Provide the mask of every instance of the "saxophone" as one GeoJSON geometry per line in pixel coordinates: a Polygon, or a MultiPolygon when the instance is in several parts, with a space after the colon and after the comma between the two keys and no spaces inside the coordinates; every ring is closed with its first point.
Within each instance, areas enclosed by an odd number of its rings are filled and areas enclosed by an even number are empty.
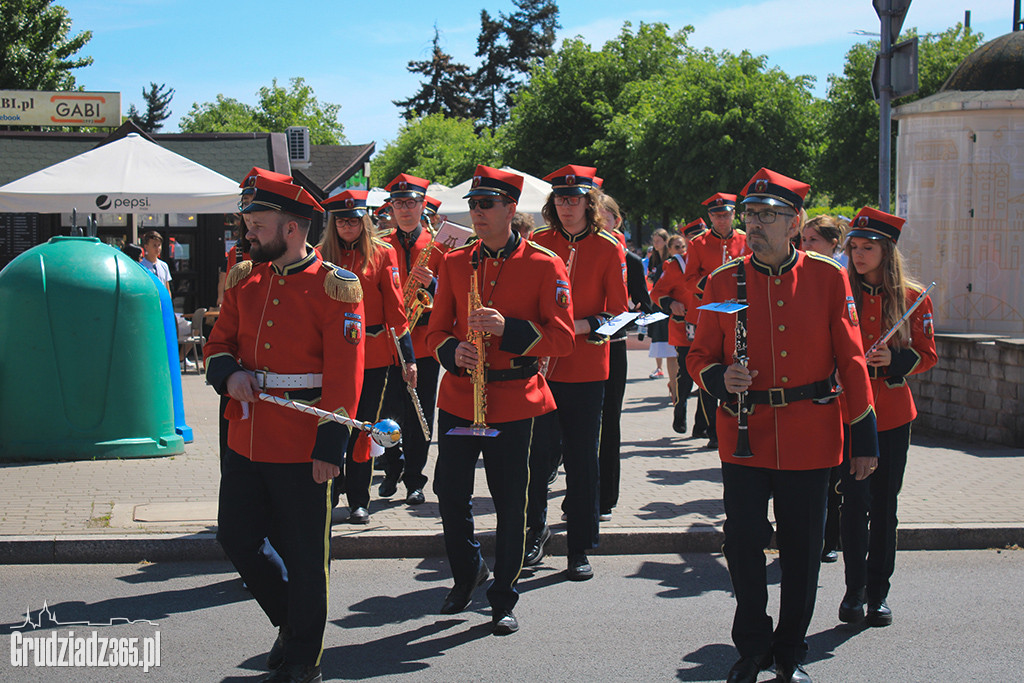
{"type": "MultiPolygon", "coordinates": [[[[467,327],[467,341],[474,345],[477,356],[476,366],[468,372],[473,389],[473,423],[468,427],[457,427],[447,431],[448,435],[461,435],[494,437],[500,434],[499,430],[489,427],[486,423],[487,400],[486,395],[486,357],[485,340],[490,334],[467,327]]],[[[471,258],[473,268],[471,277],[467,311],[467,318],[473,311],[482,307],[477,274],[479,261],[478,252],[474,251],[471,258]]]]}
{"type": "MultiPolygon", "coordinates": [[[[412,277],[410,269],[410,274],[405,283],[403,290],[403,300],[410,331],[414,328],[422,314],[433,307],[433,297],[419,282],[412,277]]],[[[413,267],[419,266],[426,267],[434,248],[435,235],[431,233],[430,240],[417,257],[413,267]]]]}

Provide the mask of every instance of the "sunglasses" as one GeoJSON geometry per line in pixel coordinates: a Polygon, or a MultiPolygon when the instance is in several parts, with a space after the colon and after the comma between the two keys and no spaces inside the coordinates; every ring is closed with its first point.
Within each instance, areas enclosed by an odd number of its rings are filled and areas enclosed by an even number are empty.
{"type": "Polygon", "coordinates": [[[494,207],[498,203],[504,205],[505,201],[491,198],[485,199],[472,199],[468,200],[468,204],[471,211],[479,208],[483,210],[488,210],[494,207]]]}

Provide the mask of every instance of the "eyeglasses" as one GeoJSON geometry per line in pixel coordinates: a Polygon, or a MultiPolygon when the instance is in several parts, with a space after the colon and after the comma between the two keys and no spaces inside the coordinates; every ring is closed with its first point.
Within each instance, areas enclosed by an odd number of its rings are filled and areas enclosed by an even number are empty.
{"type": "Polygon", "coordinates": [[[469,209],[472,211],[478,208],[482,210],[489,210],[499,203],[503,205],[506,203],[502,200],[490,198],[485,199],[469,199],[468,201],[469,209]]]}
{"type": "Polygon", "coordinates": [[[745,223],[752,223],[756,220],[763,225],[770,225],[774,223],[779,216],[791,217],[796,215],[794,213],[786,212],[780,212],[772,210],[767,210],[756,212],[747,210],[743,215],[743,219],[745,223]]]}
{"type": "Polygon", "coordinates": [[[423,203],[424,199],[407,198],[409,199],[392,199],[390,203],[396,208],[409,209],[415,208],[419,204],[423,203]]]}
{"type": "Polygon", "coordinates": [[[583,197],[582,195],[568,196],[562,196],[556,195],[554,198],[554,205],[559,206],[578,206],[583,197]]]}
{"type": "Polygon", "coordinates": [[[334,219],[337,226],[350,227],[352,228],[361,226],[363,222],[362,218],[343,217],[337,216],[334,219]]]}

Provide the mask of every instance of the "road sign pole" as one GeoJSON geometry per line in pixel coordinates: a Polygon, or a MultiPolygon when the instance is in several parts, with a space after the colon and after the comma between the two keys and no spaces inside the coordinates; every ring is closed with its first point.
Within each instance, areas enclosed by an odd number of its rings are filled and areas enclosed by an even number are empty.
{"type": "Polygon", "coordinates": [[[890,212],[891,135],[891,99],[892,7],[891,0],[876,0],[876,8],[880,5],[878,13],[881,20],[879,64],[879,102],[880,112],[879,135],[879,209],[885,212],[890,212]]]}

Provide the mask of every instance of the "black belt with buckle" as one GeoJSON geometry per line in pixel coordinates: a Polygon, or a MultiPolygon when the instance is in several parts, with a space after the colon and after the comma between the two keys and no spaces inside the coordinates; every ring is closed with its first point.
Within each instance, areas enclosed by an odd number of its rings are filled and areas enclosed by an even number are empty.
{"type": "Polygon", "coordinates": [[[538,362],[536,358],[531,358],[528,362],[520,366],[513,367],[508,369],[496,370],[486,369],[486,382],[503,381],[519,379],[526,379],[538,373],[538,362]]]}
{"type": "Polygon", "coordinates": [[[830,379],[826,379],[796,387],[786,388],[772,388],[768,390],[751,390],[746,392],[746,400],[751,404],[765,404],[774,407],[782,407],[795,402],[811,399],[824,399],[835,393],[834,385],[830,379]]]}

